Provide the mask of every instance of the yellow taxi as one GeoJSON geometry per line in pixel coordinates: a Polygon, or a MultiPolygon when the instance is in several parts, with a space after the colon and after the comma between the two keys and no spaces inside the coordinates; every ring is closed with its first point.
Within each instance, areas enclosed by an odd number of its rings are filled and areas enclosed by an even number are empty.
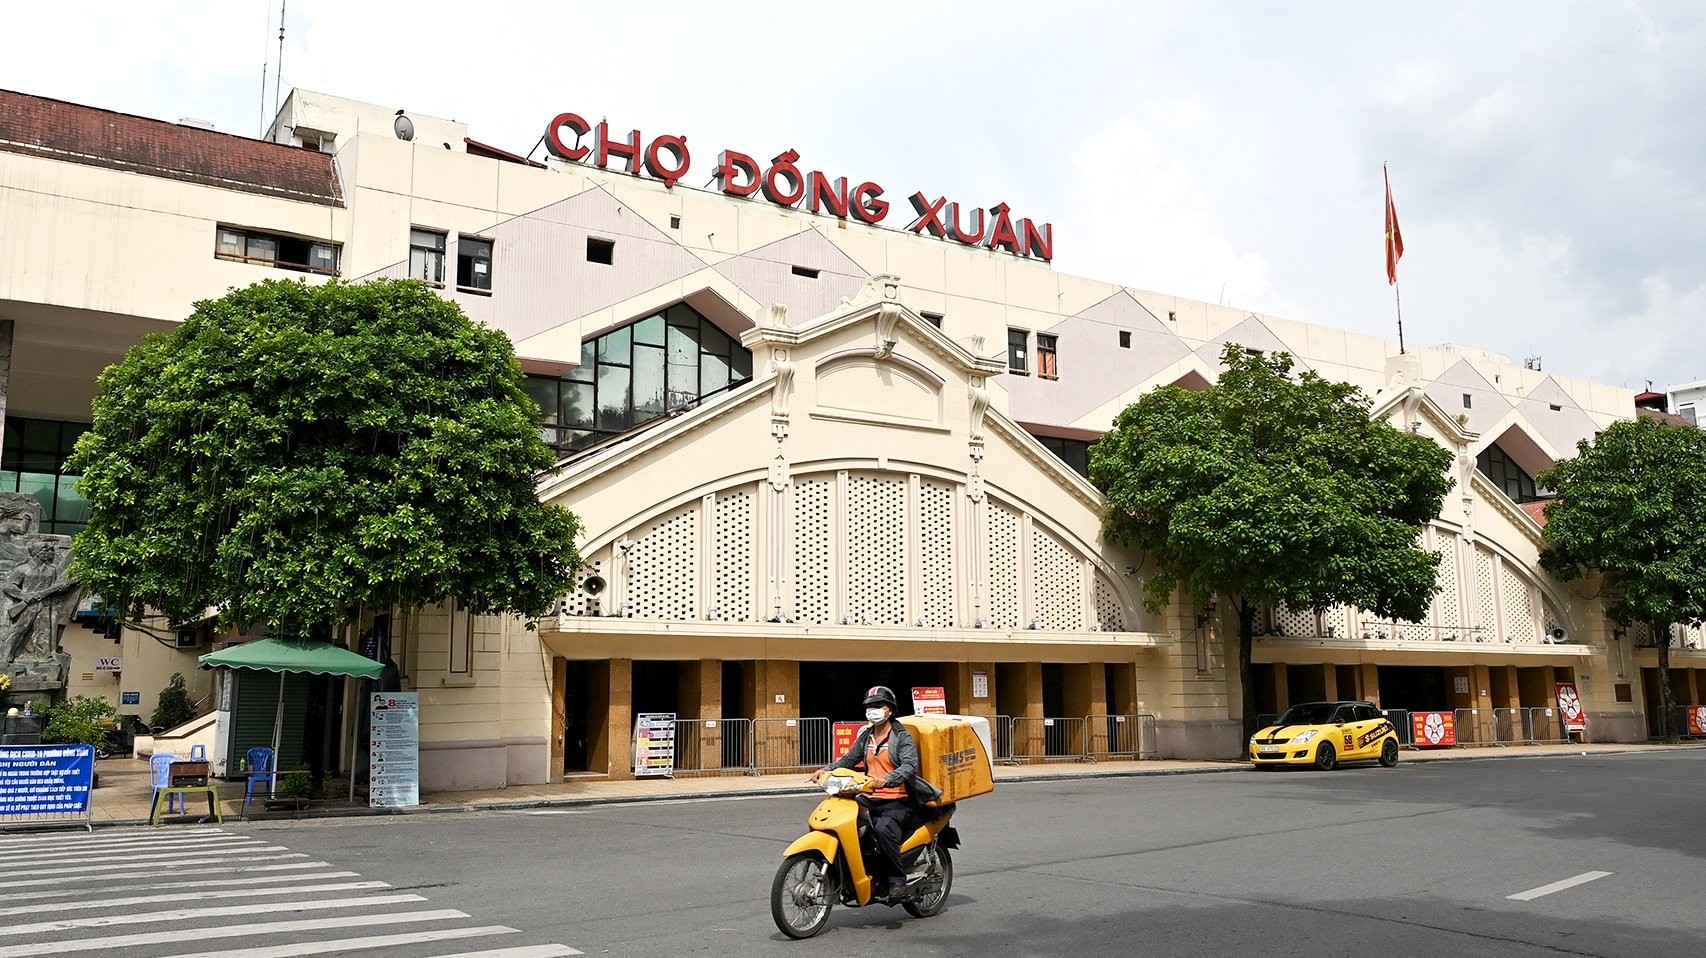
{"type": "Polygon", "coordinates": [[[1332,770],[1345,761],[1375,760],[1387,768],[1398,764],[1400,747],[1396,728],[1374,704],[1362,701],[1306,702],[1292,706],[1249,739],[1249,758],[1257,769],[1271,769],[1281,765],[1310,765],[1322,770],[1332,770]]]}

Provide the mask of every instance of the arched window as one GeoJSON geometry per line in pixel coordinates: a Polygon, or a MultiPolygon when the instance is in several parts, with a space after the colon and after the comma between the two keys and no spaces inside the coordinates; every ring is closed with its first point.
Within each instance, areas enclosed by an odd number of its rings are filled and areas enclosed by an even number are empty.
{"type": "Polygon", "coordinates": [[[745,383],[752,378],[752,353],[684,302],[582,343],[580,364],[558,377],[528,375],[526,387],[542,410],[542,434],[548,444],[564,452],[581,449],[745,383]]]}

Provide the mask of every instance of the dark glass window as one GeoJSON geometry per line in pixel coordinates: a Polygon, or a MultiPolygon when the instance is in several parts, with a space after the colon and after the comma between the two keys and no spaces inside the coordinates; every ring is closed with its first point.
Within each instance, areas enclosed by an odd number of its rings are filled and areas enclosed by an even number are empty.
{"type": "Polygon", "coordinates": [[[1028,330],[1009,328],[1008,333],[1009,338],[1008,349],[1009,371],[1022,374],[1028,371],[1028,330]]]}
{"type": "Polygon", "coordinates": [[[614,259],[614,241],[589,237],[587,241],[587,261],[598,264],[611,265],[614,259]]]}
{"type": "Polygon", "coordinates": [[[1089,451],[1093,443],[1089,441],[1069,439],[1049,436],[1035,436],[1042,445],[1053,453],[1075,471],[1087,479],[1089,475],[1089,451]]]}
{"type": "Polygon", "coordinates": [[[489,292],[492,288],[492,241],[466,236],[460,236],[457,245],[457,287],[468,290],[489,292]]]}
{"type": "Polygon", "coordinates": [[[1477,459],[1477,469],[1503,491],[1509,498],[1518,503],[1538,500],[1534,480],[1499,447],[1495,444],[1482,451],[1477,459]]]}
{"type": "Polygon", "coordinates": [[[70,535],[83,528],[88,516],[87,502],[74,488],[79,476],[66,474],[63,467],[79,436],[90,427],[85,423],[20,418],[7,416],[5,422],[4,448],[0,458],[0,491],[32,493],[41,502],[43,510],[42,532],[70,535]]]}
{"type": "Polygon", "coordinates": [[[542,435],[549,444],[563,452],[580,449],[749,381],[752,377],[752,354],[726,333],[685,304],[679,304],[582,343],[581,363],[559,377],[527,376],[527,390],[541,409],[542,435]]]}
{"type": "Polygon", "coordinates": [[[216,231],[215,259],[249,263],[296,271],[304,271],[324,275],[338,275],[341,246],[334,243],[221,225],[216,231]]]}

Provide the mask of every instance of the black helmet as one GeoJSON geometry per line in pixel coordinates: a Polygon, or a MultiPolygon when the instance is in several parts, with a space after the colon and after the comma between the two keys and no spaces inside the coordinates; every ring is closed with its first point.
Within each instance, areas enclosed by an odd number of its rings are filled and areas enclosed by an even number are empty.
{"type": "Polygon", "coordinates": [[[892,689],[881,685],[872,687],[868,690],[864,699],[863,706],[868,707],[885,703],[891,710],[898,710],[898,704],[892,689]]]}

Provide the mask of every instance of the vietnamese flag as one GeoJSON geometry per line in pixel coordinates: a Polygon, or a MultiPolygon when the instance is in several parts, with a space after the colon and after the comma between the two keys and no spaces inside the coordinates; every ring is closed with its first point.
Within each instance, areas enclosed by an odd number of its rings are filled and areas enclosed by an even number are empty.
{"type": "Polygon", "coordinates": [[[1383,163],[1383,176],[1386,188],[1385,209],[1385,235],[1386,267],[1390,285],[1395,285],[1397,280],[1397,264],[1403,253],[1404,248],[1390,185],[1389,176],[1383,163]]]}

